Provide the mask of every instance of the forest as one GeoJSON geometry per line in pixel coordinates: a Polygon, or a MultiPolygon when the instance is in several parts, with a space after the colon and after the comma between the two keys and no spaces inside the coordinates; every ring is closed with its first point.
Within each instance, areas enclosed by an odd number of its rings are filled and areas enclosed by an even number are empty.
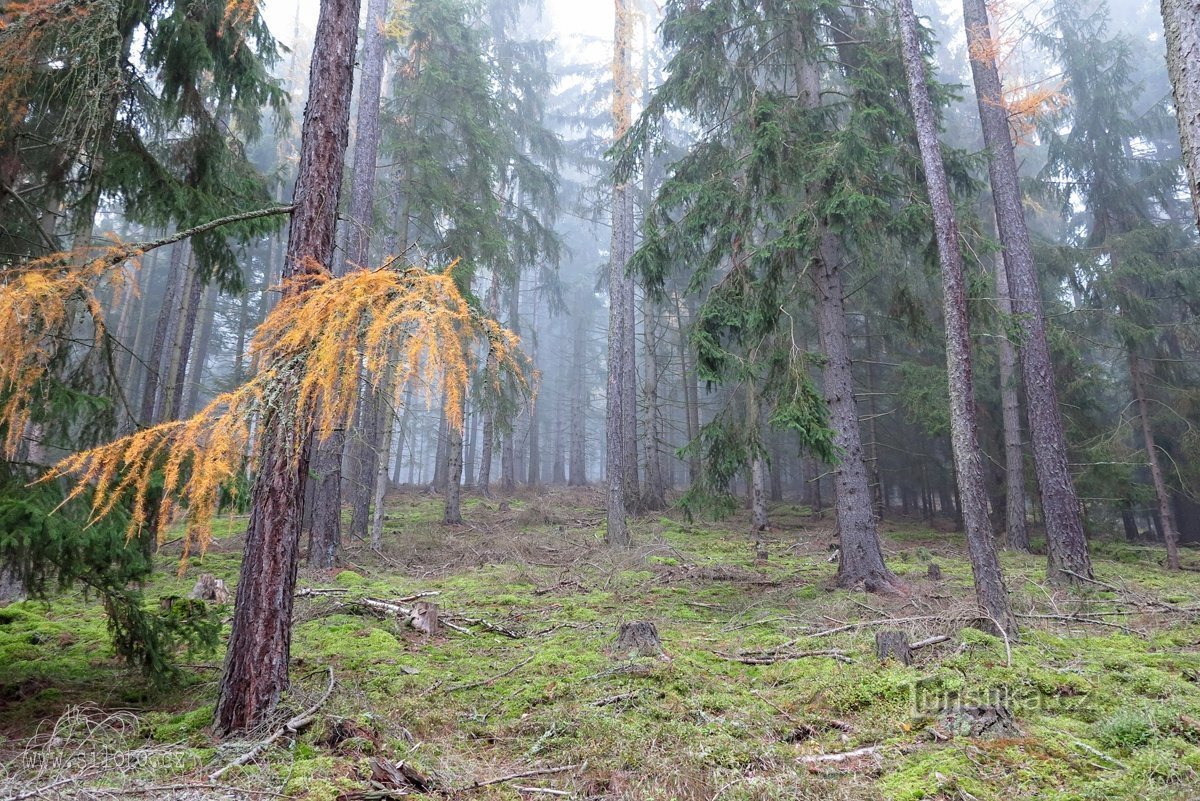
{"type": "Polygon", "coordinates": [[[620,801],[1200,799],[1200,0],[612,0],[13,0],[0,4],[0,801],[146,799],[610,799],[620,801]]]}

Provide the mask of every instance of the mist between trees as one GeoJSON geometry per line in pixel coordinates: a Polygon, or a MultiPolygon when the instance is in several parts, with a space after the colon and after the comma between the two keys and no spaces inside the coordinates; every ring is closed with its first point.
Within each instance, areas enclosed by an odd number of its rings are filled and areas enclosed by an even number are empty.
{"type": "Polygon", "coordinates": [[[258,726],[286,690],[295,567],[335,568],[348,542],[383,549],[384,501],[395,488],[421,489],[443,498],[445,524],[464,522],[463,493],[499,502],[534,487],[604,487],[604,540],[615,549],[637,543],[635,520],[675,507],[700,520],[748,509],[755,532],[772,528],[772,504],[795,503],[835,522],[836,585],[886,594],[906,592],[881,547],[880,521],[918,520],[967,534],[982,629],[1018,635],[996,549],[1043,552],[1051,585],[1092,582],[1089,539],[1161,544],[1166,568],[1180,568],[1180,547],[1200,541],[1200,258],[1196,175],[1200,150],[1200,31],[1194,1],[1164,0],[1161,8],[1059,0],[1028,5],[871,3],[616,1],[606,29],[564,35],[563,7],[503,0],[329,0],[272,31],[254,3],[33,0],[0,13],[0,413],[7,459],[0,467],[0,583],[14,595],[82,582],[104,596],[120,650],[154,675],[167,675],[175,643],[215,641],[220,622],[150,615],[133,583],[149,576],[151,551],[183,520],[188,552],[206,547],[213,514],[228,509],[251,516],[216,720],[222,733],[258,726]]]}

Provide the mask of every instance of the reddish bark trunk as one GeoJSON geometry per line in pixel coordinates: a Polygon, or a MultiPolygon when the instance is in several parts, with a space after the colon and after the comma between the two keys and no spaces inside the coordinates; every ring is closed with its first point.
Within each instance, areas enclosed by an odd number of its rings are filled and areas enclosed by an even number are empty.
{"type": "MultiPolygon", "coordinates": [[[[291,618],[303,507],[303,477],[308,469],[306,446],[311,428],[272,411],[263,420],[261,461],[255,481],[251,516],[237,591],[233,623],[215,715],[216,730],[222,734],[250,729],[260,724],[272,710],[288,683],[291,618]]],[[[326,269],[332,260],[342,168],[347,142],[359,6],[357,0],[322,0],[310,71],[310,94],[303,121],[299,164],[284,272],[289,292],[304,292],[304,278],[326,269]]],[[[278,406],[285,408],[295,400],[294,385],[278,406]]]]}

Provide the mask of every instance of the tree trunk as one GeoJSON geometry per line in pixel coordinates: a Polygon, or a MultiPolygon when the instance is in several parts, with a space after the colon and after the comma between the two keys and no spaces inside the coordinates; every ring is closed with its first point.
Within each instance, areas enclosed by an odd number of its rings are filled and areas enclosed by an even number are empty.
{"type": "Polygon", "coordinates": [[[160,422],[158,415],[158,400],[164,373],[163,361],[167,351],[167,343],[172,329],[172,319],[184,274],[184,260],[190,251],[190,245],[185,241],[173,245],[168,273],[150,352],[147,359],[147,376],[144,386],[141,409],[141,424],[148,427],[160,422]]]}
{"type": "Polygon", "coordinates": [[[447,438],[447,467],[444,512],[443,523],[448,524],[462,524],[461,505],[461,484],[463,445],[463,426],[462,411],[460,408],[457,420],[447,420],[446,430],[447,438]]]}
{"type": "Polygon", "coordinates": [[[1021,199],[1017,167],[999,75],[995,61],[985,0],[963,0],[964,21],[985,145],[989,151],[989,172],[998,226],[1016,319],[1021,329],[1021,359],[1031,439],[1045,523],[1048,551],[1048,577],[1053,584],[1075,580],[1071,573],[1090,578],[1092,572],[1077,495],[1069,468],[1064,432],[1045,327],[1040,291],[1021,199]]]}
{"type": "MultiPolygon", "coordinates": [[[[263,417],[261,458],[252,496],[252,506],[224,670],[215,713],[215,727],[220,734],[253,729],[265,720],[288,685],[292,607],[297,570],[304,473],[308,470],[306,447],[310,432],[272,410],[263,417]]],[[[293,210],[283,276],[290,279],[311,275],[332,262],[342,168],[347,142],[358,16],[358,0],[322,0],[310,71],[310,97],[304,116],[293,210]]],[[[283,409],[295,404],[295,385],[278,402],[283,409]]],[[[302,292],[311,282],[290,282],[288,292],[302,292]]]]}
{"type": "MultiPolygon", "coordinates": [[[[491,471],[495,438],[495,408],[498,401],[494,398],[482,406],[483,421],[480,450],[481,457],[478,484],[481,493],[486,497],[490,497],[491,471]]],[[[499,303],[499,273],[493,273],[488,296],[488,308],[493,317],[498,319],[499,303]]],[[[485,365],[485,381],[498,381],[498,365],[495,355],[489,351],[485,365]]],[[[491,387],[492,392],[497,391],[491,387]]]]}
{"type": "Polygon", "coordinates": [[[1177,120],[1179,125],[1183,159],[1187,171],[1197,225],[1200,226],[1200,0],[1160,0],[1166,43],[1168,72],[1173,86],[1177,120]]]}
{"type": "Polygon", "coordinates": [[[182,406],[188,361],[203,289],[203,285],[193,252],[188,262],[186,289],[182,296],[182,301],[175,319],[175,338],[167,374],[169,384],[164,388],[162,420],[172,420],[182,417],[182,406]]]}
{"type": "MultiPolygon", "coordinates": [[[[841,461],[833,469],[837,527],[840,545],[837,584],[842,587],[862,586],[869,592],[890,592],[900,589],[900,582],[885,565],[872,506],[872,496],[863,452],[852,369],[851,346],[845,302],[842,269],[844,261],[841,243],[821,222],[818,226],[818,253],[808,269],[816,291],[817,328],[825,360],[823,370],[825,398],[829,408],[835,446],[841,455],[841,461]]],[[[808,109],[815,110],[821,107],[820,77],[816,65],[804,55],[803,41],[794,42],[797,57],[796,74],[800,102],[808,109]]]]}
{"type": "Polygon", "coordinates": [[[1006,470],[1005,476],[1006,512],[1006,540],[1009,548],[1026,553],[1030,551],[1029,533],[1026,511],[1027,503],[1021,421],[1018,390],[1018,367],[1015,349],[1007,334],[1007,328],[1011,320],[1012,308],[1008,287],[1008,278],[1002,260],[996,258],[996,285],[999,310],[1002,316],[1002,328],[998,337],[1000,385],[1006,470]]]}
{"type": "MultiPolygon", "coordinates": [[[[515,443],[518,429],[515,413],[512,418],[507,421],[507,430],[503,434],[501,444],[501,487],[504,492],[511,493],[516,487],[515,443]]],[[[520,334],[519,319],[520,281],[519,275],[510,290],[509,303],[509,330],[516,334],[520,334]]],[[[515,394],[516,388],[511,379],[506,376],[504,382],[510,392],[515,394]]]]}
{"type": "Polygon", "coordinates": [[[205,366],[212,337],[216,313],[216,304],[219,296],[215,284],[209,284],[201,300],[202,321],[199,335],[193,342],[192,355],[189,362],[188,398],[183,410],[184,416],[191,416],[198,411],[203,383],[205,366]]]}
{"type": "MultiPolygon", "coordinates": [[[[636,379],[633,369],[633,332],[629,324],[632,314],[632,281],[626,274],[626,267],[632,254],[633,218],[632,192],[627,184],[615,183],[612,190],[612,233],[608,274],[609,290],[608,375],[606,398],[606,423],[607,543],[623,547],[631,542],[626,520],[627,505],[636,491],[636,411],[629,391],[636,379]],[[630,454],[633,460],[631,481],[630,454]]],[[[633,15],[629,0],[615,0],[612,107],[614,140],[619,140],[629,129],[632,111],[632,83],[631,46],[633,15]]]]}
{"type": "Polygon", "coordinates": [[[857,405],[854,395],[849,333],[844,305],[843,283],[840,271],[842,260],[841,247],[835,236],[827,232],[822,234],[819,258],[811,269],[817,292],[817,327],[826,361],[824,367],[824,392],[834,433],[834,443],[841,455],[841,461],[833,467],[837,529],[840,543],[840,553],[837,580],[840,587],[853,587],[861,584],[869,591],[895,591],[900,584],[885,564],[871,504],[871,495],[860,435],[857,405]]]}
{"type": "Polygon", "coordinates": [[[569,471],[568,486],[585,486],[587,482],[586,435],[586,419],[588,407],[585,318],[581,314],[575,321],[571,370],[572,376],[570,395],[569,471]]]}
{"type": "Polygon", "coordinates": [[[1127,353],[1132,386],[1138,411],[1139,423],[1156,496],[1159,521],[1167,552],[1167,568],[1173,570],[1180,570],[1180,562],[1178,549],[1179,535],[1174,516],[1170,495],[1159,460],[1149,408],[1141,359],[1130,349],[1127,353]]]}
{"type": "MultiPolygon", "coordinates": [[[[534,486],[540,484],[542,479],[541,471],[540,435],[539,404],[537,395],[535,392],[529,401],[528,409],[529,425],[526,478],[527,485],[534,486]]],[[[531,334],[529,338],[531,345],[530,360],[536,369],[538,362],[538,350],[539,340],[537,326],[538,300],[538,294],[535,292],[530,324],[531,334]]]]}
{"type": "Polygon", "coordinates": [[[769,524],[766,483],[767,477],[767,468],[764,447],[761,441],[762,431],[761,415],[762,411],[762,404],[751,380],[747,382],[746,405],[747,425],[752,442],[750,470],[751,474],[750,486],[752,529],[757,532],[768,530],[769,524]]]}
{"type": "MultiPolygon", "coordinates": [[[[382,536],[384,513],[384,503],[388,481],[389,458],[391,453],[391,445],[395,431],[396,414],[394,409],[385,409],[382,413],[386,422],[383,426],[385,433],[385,448],[376,460],[376,472],[373,478],[373,504],[371,512],[370,539],[371,547],[376,550],[382,549],[382,536]]],[[[396,458],[398,464],[403,454],[404,429],[402,424],[396,451],[396,458]]],[[[403,413],[407,415],[407,407],[403,413]]]]}
{"type": "MultiPolygon", "coordinates": [[[[362,66],[355,126],[355,144],[350,180],[350,199],[347,217],[346,256],[340,274],[369,266],[371,240],[374,224],[374,205],[378,152],[380,141],[380,106],[384,59],[387,0],[368,0],[364,23],[364,35],[360,62],[362,66]]],[[[348,489],[351,496],[350,536],[365,540],[370,522],[369,515],[378,458],[382,398],[364,383],[361,403],[361,411],[349,425],[349,434],[331,438],[327,446],[349,473],[348,489]]],[[[340,511],[342,483],[340,479],[337,485],[322,486],[323,490],[333,495],[325,504],[340,511]]],[[[318,447],[322,462],[334,458],[332,453],[326,458],[324,445],[318,447]]],[[[390,439],[383,447],[385,463],[390,439]]]]}
{"type": "Polygon", "coordinates": [[[659,397],[658,334],[657,305],[648,298],[644,302],[643,325],[645,333],[645,371],[644,394],[646,406],[647,426],[645,441],[645,466],[646,484],[642,499],[642,507],[649,512],[666,508],[666,486],[661,449],[664,433],[664,427],[659,397]]]}
{"type": "Polygon", "coordinates": [[[982,454],[978,439],[978,417],[973,385],[973,372],[965,279],[956,218],[938,138],[938,123],[927,87],[925,65],[918,38],[916,19],[911,0],[899,0],[897,5],[910,98],[936,232],[942,280],[953,455],[962,517],[965,526],[978,606],[992,624],[988,628],[1011,637],[1017,633],[1016,619],[1012,614],[992,536],[982,454]]]}

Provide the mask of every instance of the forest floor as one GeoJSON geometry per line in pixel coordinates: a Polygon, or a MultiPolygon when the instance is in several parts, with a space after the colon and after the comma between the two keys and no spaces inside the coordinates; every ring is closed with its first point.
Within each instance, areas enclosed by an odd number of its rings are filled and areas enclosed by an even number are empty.
{"type": "MultiPolygon", "coordinates": [[[[602,545],[602,496],[590,490],[551,490],[500,502],[470,499],[464,527],[441,526],[439,498],[414,492],[390,497],[383,555],[350,542],[344,570],[320,574],[301,569],[292,647],[294,685],[278,721],[250,738],[218,745],[209,730],[222,654],[185,657],[185,678],[174,687],[156,689],[113,659],[100,606],[77,593],[0,608],[0,798],[222,798],[379,799],[409,797],[491,799],[956,799],[1185,799],[1200,794],[1200,574],[1163,571],[1160,550],[1102,541],[1092,543],[1098,582],[1070,592],[1046,585],[1044,557],[1003,554],[1004,569],[1024,630],[1012,644],[964,626],[973,594],[963,538],[914,523],[884,523],[886,554],[911,591],[891,598],[835,589],[831,523],[792,505],[773,508],[775,529],[762,537],[765,561],[744,519],[687,523],[674,511],[634,522],[635,548],[615,552],[602,545]],[[391,616],[373,617],[360,601],[411,598],[422,592],[458,628],[427,639],[391,616]],[[621,621],[652,620],[666,649],[663,657],[623,657],[610,652],[621,621]],[[903,630],[912,642],[944,634],[950,639],[916,650],[912,666],[876,660],[873,635],[882,628],[903,630]],[[332,668],[333,690],[298,736],[285,736],[213,781],[207,777],[246,754],[288,718],[320,703],[332,668]],[[926,576],[931,560],[942,569],[939,581],[926,576]]],[[[177,577],[179,545],[165,546],[149,596],[186,595],[201,572],[236,583],[244,520],[226,520],[211,548],[177,577]]],[[[1188,550],[1184,562],[1197,569],[1200,553],[1188,550]]]]}

